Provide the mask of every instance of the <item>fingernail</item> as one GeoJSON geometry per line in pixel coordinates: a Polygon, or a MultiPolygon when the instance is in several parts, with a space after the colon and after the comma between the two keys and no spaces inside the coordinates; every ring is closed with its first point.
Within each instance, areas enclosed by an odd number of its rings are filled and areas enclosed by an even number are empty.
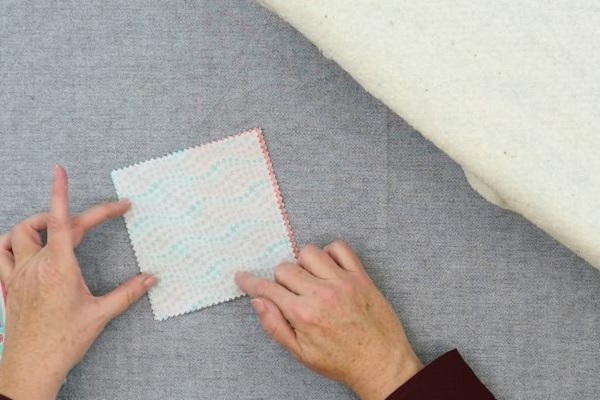
{"type": "Polygon", "coordinates": [[[129,204],[132,202],[127,198],[123,198],[118,201],[121,203],[129,204]]]}
{"type": "Polygon", "coordinates": [[[257,312],[255,313],[261,314],[266,310],[266,306],[263,300],[261,299],[256,298],[251,300],[251,304],[254,309],[257,312]]]}
{"type": "Polygon", "coordinates": [[[156,285],[158,281],[158,279],[156,276],[152,275],[149,275],[143,280],[143,284],[146,288],[150,288],[156,285]]]}

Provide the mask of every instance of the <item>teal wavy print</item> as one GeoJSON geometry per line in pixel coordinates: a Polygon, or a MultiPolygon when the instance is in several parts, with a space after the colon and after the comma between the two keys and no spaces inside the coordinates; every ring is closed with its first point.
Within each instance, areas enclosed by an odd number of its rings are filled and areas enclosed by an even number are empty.
{"type": "Polygon", "coordinates": [[[175,262],[196,250],[200,250],[204,247],[227,244],[236,244],[247,239],[258,231],[256,228],[276,227],[280,221],[247,220],[232,224],[226,229],[224,234],[215,236],[189,236],[179,240],[165,249],[160,249],[154,253],[150,252],[149,255],[163,261],[168,260],[175,262]]]}
{"type": "MultiPolygon", "coordinates": [[[[219,178],[224,178],[227,171],[233,169],[232,167],[250,167],[256,165],[264,165],[263,159],[245,160],[238,160],[231,158],[229,159],[219,160],[208,168],[209,172],[204,175],[191,175],[186,173],[179,175],[173,175],[154,181],[144,192],[138,193],[131,193],[129,198],[140,201],[153,196],[158,192],[162,192],[167,187],[173,191],[191,184],[206,184],[208,180],[219,178]]],[[[222,183],[218,181],[216,182],[210,182],[215,185],[222,183]]]]}
{"type": "Polygon", "coordinates": [[[204,197],[204,200],[200,200],[195,202],[185,211],[175,214],[170,213],[162,214],[150,214],[142,216],[130,224],[130,231],[135,235],[142,235],[152,229],[156,229],[162,226],[169,226],[175,223],[180,223],[184,226],[195,224],[197,217],[201,216],[204,207],[208,204],[217,202],[230,205],[234,204],[240,207],[250,205],[264,194],[264,189],[269,187],[270,183],[263,179],[252,184],[240,195],[231,198],[225,197],[204,197]]]}
{"type": "MultiPolygon", "coordinates": [[[[248,259],[247,262],[248,265],[259,265],[264,262],[265,262],[267,258],[279,253],[275,252],[285,249],[290,249],[290,243],[288,238],[285,238],[271,245],[264,250],[263,253],[258,256],[248,259]]],[[[228,258],[223,258],[217,261],[209,267],[207,272],[203,277],[199,278],[200,280],[209,278],[220,271],[219,267],[226,265],[233,265],[230,263],[234,260],[230,257],[226,257],[228,258]]],[[[277,262],[281,260],[276,260],[277,262]]]]}
{"type": "MultiPolygon", "coordinates": [[[[130,195],[129,199],[133,202],[141,204],[147,203],[156,204],[162,204],[166,201],[168,201],[172,194],[178,192],[172,188],[174,187],[165,186],[155,188],[152,198],[141,199],[134,195],[130,195]]],[[[246,197],[257,189],[256,185],[270,186],[270,182],[265,179],[261,179],[260,181],[250,185],[248,189],[250,193],[245,192],[241,195],[229,197],[222,197],[214,198],[203,196],[205,200],[233,202],[240,200],[246,197]]]]}
{"type": "MultiPolygon", "coordinates": [[[[230,270],[222,267],[229,267],[239,264],[239,260],[230,256],[226,256],[218,259],[211,263],[203,275],[183,277],[189,283],[203,285],[212,278],[219,276],[221,272],[230,270]]],[[[249,266],[263,265],[271,257],[279,255],[285,250],[290,250],[290,244],[289,239],[282,239],[268,246],[263,253],[243,261],[249,266]]],[[[194,263],[202,264],[206,264],[206,260],[200,256],[192,259],[194,263]]],[[[283,260],[277,259],[273,260],[276,263],[283,260]]],[[[169,274],[166,274],[165,278],[169,279],[169,274]]]]}
{"type": "Polygon", "coordinates": [[[201,215],[203,210],[204,204],[200,201],[195,201],[186,210],[181,212],[178,214],[154,214],[142,216],[130,224],[130,229],[142,231],[148,229],[147,225],[154,225],[162,222],[168,225],[175,223],[193,223],[195,219],[201,215]]]}

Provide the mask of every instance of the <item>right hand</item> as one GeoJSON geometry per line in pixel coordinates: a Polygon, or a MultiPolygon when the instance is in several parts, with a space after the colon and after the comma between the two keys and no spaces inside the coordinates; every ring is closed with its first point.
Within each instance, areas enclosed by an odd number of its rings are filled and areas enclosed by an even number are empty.
{"type": "Polygon", "coordinates": [[[258,314],[264,330],[303,364],[326,377],[348,385],[364,400],[383,400],[422,368],[422,364],[415,354],[393,309],[368,276],[357,255],[347,244],[341,241],[336,241],[321,249],[314,245],[308,245],[299,254],[298,263],[287,262],[278,266],[275,271],[275,282],[257,278],[246,272],[236,274],[236,282],[241,289],[252,297],[252,305],[258,314]]]}

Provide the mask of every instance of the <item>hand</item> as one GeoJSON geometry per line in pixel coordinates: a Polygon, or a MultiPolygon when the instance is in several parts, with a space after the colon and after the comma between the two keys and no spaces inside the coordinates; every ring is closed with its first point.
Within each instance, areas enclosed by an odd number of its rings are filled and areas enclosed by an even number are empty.
{"type": "Polygon", "coordinates": [[[413,351],[400,322],[391,306],[371,281],[354,251],[342,241],[335,241],[322,250],[314,245],[308,245],[299,254],[298,263],[284,262],[275,269],[275,282],[257,278],[246,272],[236,273],[236,282],[243,291],[253,297],[251,302],[265,331],[302,363],[318,373],[349,386],[364,400],[383,400],[423,367],[413,351]]]}
{"type": "Polygon", "coordinates": [[[69,213],[67,176],[64,168],[55,166],[50,213],[35,215],[15,226],[10,233],[0,236],[0,279],[7,291],[6,339],[3,358],[0,364],[0,393],[15,399],[48,399],[55,398],[62,383],[70,369],[83,358],[88,349],[109,321],[123,312],[148,291],[156,282],[156,278],[148,275],[137,275],[113,291],[101,297],[93,296],[84,282],[74,250],[89,230],[108,219],[120,216],[130,207],[128,202],[107,203],[92,208],[73,218],[69,213]],[[47,243],[44,247],[38,232],[47,228],[47,243]]]}

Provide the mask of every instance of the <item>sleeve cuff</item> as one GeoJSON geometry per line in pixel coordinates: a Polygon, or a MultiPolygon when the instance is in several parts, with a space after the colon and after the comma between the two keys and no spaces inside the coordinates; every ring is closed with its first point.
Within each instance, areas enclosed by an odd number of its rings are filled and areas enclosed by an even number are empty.
{"type": "Polygon", "coordinates": [[[463,359],[456,349],[443,355],[428,365],[405,383],[389,396],[386,400],[415,400],[419,399],[436,400],[494,400],[493,396],[481,382],[463,359]]]}

